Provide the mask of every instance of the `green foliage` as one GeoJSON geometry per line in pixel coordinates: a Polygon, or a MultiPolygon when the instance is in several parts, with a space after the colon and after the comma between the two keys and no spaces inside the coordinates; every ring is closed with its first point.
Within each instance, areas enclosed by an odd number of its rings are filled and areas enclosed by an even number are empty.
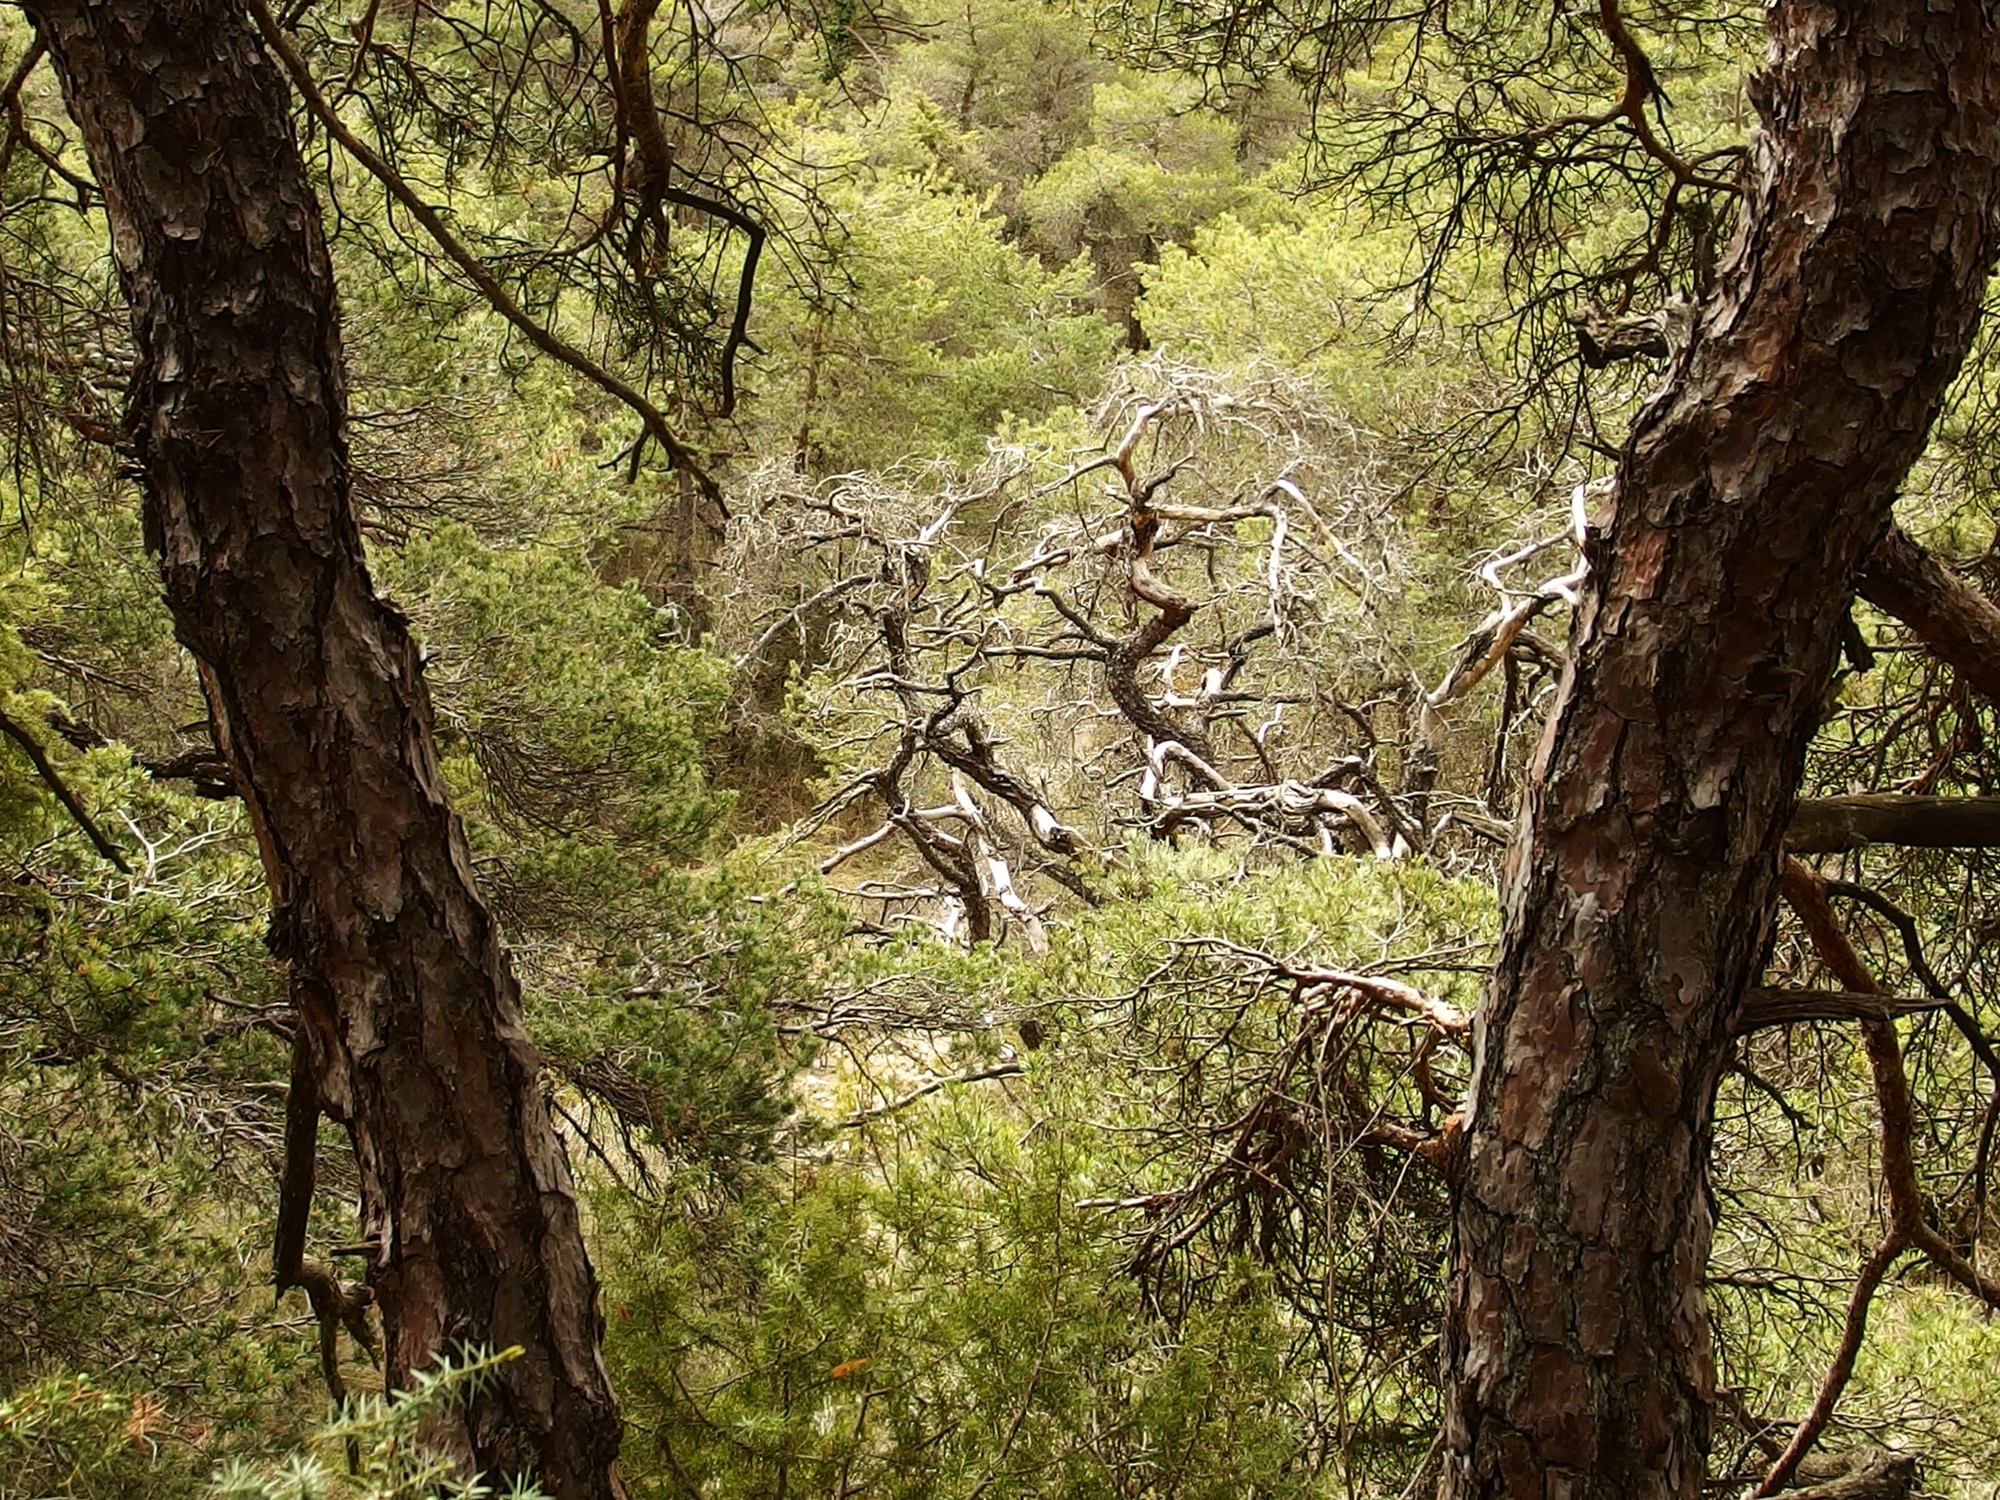
{"type": "Polygon", "coordinates": [[[1035,237],[1061,256],[1094,250],[1102,260],[1120,247],[1139,250],[1184,239],[1203,223],[1238,203],[1246,194],[1237,157],[1237,135],[1230,121],[1198,108],[1199,92],[1193,85],[1166,77],[1139,75],[1098,84],[1094,92],[1086,142],[1070,150],[1023,190],[1019,202],[1035,237]]]}
{"type": "MultiPolygon", "coordinates": [[[[762,1493],[782,1482],[793,1491],[920,1497],[972,1491],[1051,1496],[1315,1495],[1334,1476],[1321,1441],[1336,1426],[1380,1450],[1357,1464],[1406,1465],[1428,1395],[1383,1381],[1358,1343],[1318,1344],[1284,1284],[1291,1270],[1262,1262],[1255,1247],[1200,1244],[1202,1295],[1186,1298],[1132,1268],[1138,1225],[1116,1204],[1173,1186],[1192,1163],[1165,1134],[1170,1120],[1224,1115],[1230,1077],[1246,1081],[1293,1011],[1280,992],[1237,1015],[1234,1035],[1205,1047],[1216,1099],[1205,1107],[1173,1100],[1180,1060],[1199,1045],[1209,1005],[1197,989],[1142,983],[1183,942],[1217,937],[1349,963],[1378,957],[1387,941],[1443,962],[1440,946],[1487,917],[1482,889],[1412,866],[1388,870],[1345,859],[1250,869],[1215,850],[1136,847],[1105,905],[1057,933],[1047,958],[958,950],[912,939],[860,954],[848,983],[880,1002],[934,997],[932,1044],[871,1051],[858,1074],[828,1056],[802,1083],[816,1105],[901,1091],[908,1076],[990,1064],[1006,1035],[1032,1021],[1045,1039],[1005,1084],[962,1085],[816,1138],[796,1132],[784,1157],[730,1199],[672,1197],[651,1208],[610,1192],[597,1199],[614,1371],[631,1420],[627,1471],[641,1494],[762,1493]],[[1353,1384],[1376,1383],[1376,1407],[1325,1399],[1325,1351],[1335,1346],[1353,1384]]],[[[1410,1349],[1378,1344],[1376,1354],[1391,1370],[1410,1361],[1410,1349]]]]}
{"type": "Polygon", "coordinates": [[[1165,1497],[1303,1493],[1294,1438],[1283,1421],[1274,1311],[1247,1268],[1227,1311],[1171,1334],[1146,1316],[1103,1215],[1075,1206],[1101,1167],[1097,1143],[1071,1124],[1023,1132],[1019,1118],[969,1103],[941,1108],[920,1129],[875,1144],[892,1163],[879,1183],[855,1159],[795,1164],[790,1177],[711,1224],[621,1215],[607,1241],[612,1360],[632,1426],[630,1473],[641,1495],[688,1495],[698,1474],[725,1493],[762,1493],[781,1483],[794,1491],[915,1497],[983,1490],[1012,1495],[1110,1497],[1140,1489],[1165,1497]]]}
{"type": "Polygon", "coordinates": [[[678,892],[674,912],[663,914],[642,942],[603,954],[589,970],[545,981],[530,1014],[536,1035],[562,1073],[581,1090],[609,1145],[614,1141],[632,1151],[631,1166],[645,1180],[663,1160],[669,1182],[678,1192],[733,1191],[752,1166],[769,1158],[775,1132],[795,1110],[789,1084],[814,1055],[817,1039],[799,1026],[821,997],[844,925],[844,915],[813,892],[773,896],[750,873],[731,865],[678,892]]]}
{"type": "Polygon", "coordinates": [[[76,754],[52,730],[71,706],[39,683],[38,645],[60,624],[65,642],[90,647],[89,536],[52,530],[0,585],[0,712],[36,744],[63,785],[130,867],[120,871],[87,840],[74,815],[13,736],[0,740],[0,857],[12,873],[0,892],[0,1393],[0,1495],[189,1495],[214,1456],[262,1442],[273,1393],[293,1390],[306,1349],[267,1328],[256,1306],[264,1273],[240,1249],[267,1239],[269,1165],[279,1123],[269,1084],[283,1073],[283,1050],[265,1029],[284,1004],[283,981],[262,943],[267,916],[262,875],[236,806],[186,795],[141,773],[119,743],[76,754]]]}
{"type": "Polygon", "coordinates": [[[1325,208],[1252,223],[1226,214],[1198,230],[1189,246],[1163,247],[1157,265],[1147,271],[1140,313],[1155,343],[1211,368],[1228,369],[1256,362],[1311,375],[1350,419],[1386,432],[1397,426],[1398,401],[1435,392],[1441,379],[1472,374],[1472,362],[1447,355],[1443,364],[1398,347],[1394,337],[1395,309],[1382,307],[1375,294],[1406,246],[1394,236],[1370,232],[1347,214],[1325,208]]]}
{"type": "Polygon", "coordinates": [[[45,1496],[62,1496],[66,1500],[118,1500],[143,1491],[157,1450],[148,1435],[155,1412],[143,1399],[125,1398],[101,1388],[86,1375],[51,1375],[0,1397],[0,1500],[38,1500],[45,1496]]]}
{"type": "Polygon", "coordinates": [[[719,714],[726,687],[720,662],[703,650],[678,644],[676,621],[633,588],[607,586],[582,559],[553,544],[488,548],[465,526],[447,523],[383,558],[383,576],[401,595],[427,641],[444,764],[513,926],[539,936],[567,936],[587,919],[601,945],[625,923],[641,922],[677,869],[700,855],[729,804],[707,784],[703,734],[719,714]]]}
{"type": "Polygon", "coordinates": [[[1184,938],[1207,937],[1278,953],[1310,953],[1317,962],[1358,969],[1396,957],[1412,972],[1424,972],[1427,959],[1438,964],[1433,980],[1440,996],[1468,1005],[1476,999],[1480,975],[1458,960],[1482,957],[1494,923],[1489,886],[1479,879],[1455,878],[1424,862],[1335,857],[1299,863],[1272,857],[1251,857],[1223,848],[1134,841],[1127,849],[1111,892],[1116,899],[1074,920],[1034,977],[1033,996],[1060,1005],[1063,995],[1114,995],[1147,971],[1167,945],[1184,938]]]}
{"type": "Polygon", "coordinates": [[[1094,88],[1114,70],[1093,48],[1088,32],[1064,4],[1010,0],[962,0],[957,5],[932,5],[919,18],[927,27],[922,44],[899,47],[885,72],[884,87],[891,99],[916,94],[951,126],[951,138],[940,149],[940,164],[973,192],[996,191],[1010,215],[1019,189],[1049,168],[1087,133],[1094,88]]]}
{"type": "MultiPolygon", "coordinates": [[[[537,318],[648,389],[722,484],[719,502],[642,450],[619,403],[528,349],[342,158],[323,167],[356,392],[354,467],[377,574],[426,642],[442,767],[523,976],[530,1024],[589,1194],[634,1495],[1223,1500],[1396,1493],[1433,1434],[1446,1189],[1383,1129],[1438,1130],[1470,1067],[1459,1043],[1296,976],[1323,967],[1408,983],[1461,1012],[1478,1004],[1504,822],[1562,662],[1560,609],[1552,607],[1428,743],[1424,700],[1496,599],[1483,562],[1567,526],[1570,487],[1604,469],[1655,366],[1578,377],[1566,314],[1587,294],[1642,308],[1699,285],[1715,249],[1729,157],[1713,156],[1648,261],[1664,179],[1629,129],[1578,135],[1624,83],[1588,11],[1524,29],[1521,6],[1452,9],[1453,36],[1342,14],[1305,33],[1278,11],[963,0],[881,14],[841,1],[662,19],[651,62],[679,182],[736,195],[771,230],[733,419],[704,419],[742,238],[690,212],[647,237],[611,217],[609,96],[559,7],[424,6],[361,45],[374,5],[307,7],[299,35],[351,125],[372,132],[537,318]],[[1230,788],[1362,786],[1412,819],[1396,859],[1131,811],[1150,747],[1108,700],[1101,650],[1153,617],[1131,580],[1132,490],[1100,459],[1157,402],[1129,456],[1172,517],[1153,565],[1200,622],[1142,664],[1142,691],[1181,703],[1211,667],[1232,691],[1210,725],[1230,788]],[[906,748],[950,683],[1011,767],[1090,847],[1067,866],[1017,829],[992,842],[1041,924],[1040,941],[938,942],[939,871],[897,842],[917,823],[953,825],[954,768],[909,751],[897,800],[867,801],[883,764],[906,748]],[[904,664],[870,653],[930,569],[904,664]],[[889,836],[820,881],[814,866],[882,825],[889,836]],[[1018,566],[1060,541],[1067,571],[1018,566]],[[1303,142],[1305,102],[1339,98],[1303,142]]],[[[288,1017],[244,813],[145,772],[203,739],[205,706],[169,628],[112,433],[128,360],[99,219],[63,207],[33,152],[9,152],[0,229],[0,381],[14,463],[0,492],[0,709],[30,734],[133,869],[116,871],[12,738],[0,750],[0,1497],[191,1497],[220,1462],[209,1500],[396,1500],[489,1493],[421,1446],[420,1428],[495,1362],[434,1371],[405,1399],[368,1398],[301,1445],[295,1425],[319,1407],[307,1327],[274,1319],[264,1278],[288,1017]]],[[[1801,1410],[1823,1371],[1845,1286],[1876,1225],[1871,1100],[1851,1038],[1798,1030],[1743,1046],[1718,1110],[1717,1316],[1728,1389],[1763,1414],[1801,1410]]],[[[1916,1272],[1884,1290],[1849,1407],[1938,1454],[1938,1487],[1992,1472],[1990,1337],[1957,1296],[1916,1272]]],[[[1990,791],[1995,725],[1914,651],[1842,676],[1812,781],[1990,791]]],[[[1747,10],[1632,13],[1669,95],[1650,116],[1690,156],[1741,141],[1747,10]]],[[[1859,856],[1984,1021],[1999,947],[1967,909],[2000,875],[1990,860],[1859,856]]],[[[1995,457],[1991,349],[1981,351],[1905,510],[1958,556],[1986,548],[1995,457]]],[[[1992,1256],[1984,1186],[1957,1169],[1991,1133],[1990,1084],[1975,1081],[1929,1119],[1925,1187],[1964,1242],[1992,1256]]],[[[1980,1078],[1957,1033],[1912,1020],[1905,1041],[1925,1080],[1980,1078]]],[[[319,1230],[350,1224],[353,1172],[329,1127],[319,1230]]],[[[25,119],[55,119],[61,105],[43,68],[23,82],[25,119]]],[[[1900,935],[1864,930],[1882,973],[1908,979],[1900,935]]],[[[26,23],[5,14],[0,51],[19,57],[26,23]]]]}
{"type": "Polygon", "coordinates": [[[518,1348],[491,1355],[474,1354],[416,1372],[411,1388],[393,1397],[363,1396],[312,1435],[305,1449],[280,1461],[233,1462],[216,1475],[206,1500],[434,1500],[548,1500],[541,1490],[523,1478],[501,1486],[461,1474],[452,1460],[425,1443],[424,1428],[473,1395],[499,1365],[519,1354],[518,1348]]]}
{"type": "Polygon", "coordinates": [[[983,453],[989,437],[1013,421],[1035,419],[1084,400],[1100,381],[1113,335],[1082,303],[1088,290],[1084,266],[1049,268],[1007,241],[989,198],[961,192],[903,171],[869,175],[834,195],[848,228],[839,263],[847,280],[829,306],[774,310],[768,342],[783,354],[782,410],[796,414],[790,435],[795,458],[816,472],[888,465],[914,452],[970,460],[983,453]]]}

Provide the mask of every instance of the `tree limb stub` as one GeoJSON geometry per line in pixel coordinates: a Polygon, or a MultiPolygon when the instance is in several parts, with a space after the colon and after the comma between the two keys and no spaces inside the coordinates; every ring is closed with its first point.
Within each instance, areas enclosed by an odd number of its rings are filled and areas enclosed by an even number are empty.
{"type": "Polygon", "coordinates": [[[1882,794],[1803,799],[1797,806],[1785,841],[1792,854],[1840,853],[1880,843],[1923,848],[2000,848],[2000,797],[1959,798],[1882,794]]]}
{"type": "Polygon", "coordinates": [[[1745,997],[1744,1009],[1734,1029],[1738,1036],[1763,1027],[1821,1020],[1887,1022],[1900,1016],[1947,1008],[1948,1001],[1925,997],[1899,997],[1872,991],[1769,987],[1750,990],[1745,997]]]}
{"type": "Polygon", "coordinates": [[[304,1257],[306,1237],[316,1177],[316,1148],[321,1102],[308,1025],[302,1016],[295,1031],[292,1069],[288,1094],[278,1213],[274,1234],[273,1283],[279,1294],[295,1286],[306,1290],[317,1326],[322,1377],[336,1406],[347,1398],[339,1361],[338,1334],[343,1325],[372,1362],[379,1362],[380,1352],[366,1313],[375,1300],[371,1288],[346,1282],[327,1267],[304,1257]]]}
{"type": "Polygon", "coordinates": [[[1784,1493],[1794,1500],[1905,1500],[1917,1486],[1917,1457],[1872,1447],[1821,1456],[1800,1465],[1799,1478],[1806,1482],[1784,1493]]]}

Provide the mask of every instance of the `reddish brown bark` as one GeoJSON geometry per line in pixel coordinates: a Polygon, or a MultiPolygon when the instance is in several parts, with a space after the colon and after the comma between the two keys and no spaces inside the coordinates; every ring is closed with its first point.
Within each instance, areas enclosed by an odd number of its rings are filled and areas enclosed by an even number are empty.
{"type": "Polygon", "coordinates": [[[522,1349],[449,1434],[488,1473],[536,1473],[564,1500],[617,1496],[618,1423],[598,1351],[599,1321],[567,1168],[538,1091],[536,1056],[521,1027],[518,992],[439,779],[419,652],[400,615],[373,592],[349,495],[342,358],[332,276],[316,203],[291,131],[287,90],[241,11],[226,0],[34,0],[26,7],[58,70],[105,199],[140,356],[127,418],[143,465],[147,528],[179,635],[201,664],[218,732],[257,830],[274,899],[273,944],[296,967],[300,1008],[325,1106],[348,1123],[360,1167],[371,1282],[383,1312],[392,1381],[463,1343],[522,1349]]]}
{"type": "Polygon", "coordinates": [[[1860,595],[1909,627],[1933,652],[1988,697],[2000,702],[2000,608],[1897,528],[1893,528],[1869,557],[1857,583],[1860,595]]]}
{"type": "Polygon", "coordinates": [[[1702,1279],[1711,1233],[1706,1171],[1713,1094],[1736,1010],[1757,976],[1774,905],[1781,846],[1809,737],[1818,720],[1856,570],[1886,530],[1891,500],[1970,341],[1993,254],[1994,205],[2000,202],[2000,92],[1990,20],[1978,4],[1779,2],[1770,13],[1771,62],[1754,89],[1762,118],[1740,234],[1670,387],[1639,419],[1622,459],[1615,510],[1588,546],[1592,569],[1565,688],[1530,784],[1530,833],[1512,854],[1501,957],[1478,1025],[1446,1332],[1446,1496],[1695,1497],[1704,1477],[1713,1376],[1702,1279]]]}

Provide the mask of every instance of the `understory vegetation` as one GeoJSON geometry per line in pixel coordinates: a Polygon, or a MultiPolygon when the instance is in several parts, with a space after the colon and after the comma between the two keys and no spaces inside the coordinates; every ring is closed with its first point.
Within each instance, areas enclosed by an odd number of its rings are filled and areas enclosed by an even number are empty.
{"type": "MultiPolygon", "coordinates": [[[[1637,15],[1686,177],[1667,182],[1625,129],[1558,168],[1531,127],[1617,98],[1621,65],[1581,11],[1563,39],[1489,28],[1448,59],[1385,14],[1362,46],[1328,54],[1260,8],[1261,44],[1224,47],[1205,8],[972,0],[663,11],[647,59],[683,196],[614,223],[591,6],[340,1],[291,7],[282,24],[323,92],[297,123],[322,193],[346,330],[353,472],[374,580],[423,642],[440,768],[509,948],[584,1211],[634,1500],[943,1500],[1398,1496],[1434,1474],[1450,1222],[1448,1153],[1475,1064],[1470,1030],[1503,923],[1497,894],[1619,446],[1671,361],[1728,237],[1762,8],[1637,15]],[[651,394],[686,447],[665,459],[615,390],[538,350],[327,125],[363,133],[534,323],[651,394]]],[[[135,360],[97,194],[27,20],[0,8],[9,132],[0,167],[0,932],[0,1497],[416,1497],[451,1481],[424,1424],[508,1357],[474,1348],[408,1400],[384,1401],[373,1309],[329,1321],[272,1279],[295,1019],[255,832],[162,599],[120,413],[135,360]]],[[[1739,1492],[1770,1468],[1835,1367],[1856,1280],[1889,1223],[1881,1094],[1854,1017],[1798,1013],[1804,989],[1863,990],[1786,910],[1714,1109],[1715,1482],[1739,1492]]],[[[2000,1109],[2000,864],[1993,849],[1872,845],[1804,854],[1855,957],[1890,997],[1915,1105],[1903,1129],[1929,1224],[1988,1279],[2000,1241],[1989,1181],[2000,1109]]],[[[1822,1446],[1915,1452],[1928,1496],[2000,1497],[2000,1329],[1963,1281],[1914,1252],[1885,1268],[1822,1446]]],[[[1886,614],[1857,603],[1807,772],[1806,796],[1994,794],[1994,704],[1886,614]]],[[[1979,350],[1897,508],[1902,527],[1983,591],[1996,587],[1994,363],[1979,350]]],[[[344,1277],[365,1272],[348,1136],[323,1120],[307,1245],[344,1277]]]]}

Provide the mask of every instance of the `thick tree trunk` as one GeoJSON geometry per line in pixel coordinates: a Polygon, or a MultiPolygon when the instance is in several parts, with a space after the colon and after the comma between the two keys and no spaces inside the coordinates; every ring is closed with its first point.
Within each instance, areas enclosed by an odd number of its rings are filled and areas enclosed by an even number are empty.
{"type": "Polygon", "coordinates": [[[1477,1029],[1445,1344],[1448,1497],[1695,1497],[1703,1480],[1713,1379],[1702,1279],[1712,1231],[1706,1176],[1713,1093],[1735,1012],[1757,975],[1771,924],[1782,840],[1858,567],[1886,531],[1891,500],[1969,343],[1992,258],[2000,147],[2000,80],[1990,14],[1972,0],[1780,0],[1771,13],[1771,58],[1754,91],[1762,117],[1740,236],[1671,387],[1639,420],[1622,461],[1615,509],[1588,547],[1593,570],[1562,698],[1531,782],[1528,832],[1511,857],[1502,954],[1477,1029]]]}
{"type": "Polygon", "coordinates": [[[494,924],[473,886],[465,845],[438,774],[419,653],[401,616],[373,593],[352,508],[345,439],[345,388],[333,282],[316,203],[290,126],[287,91],[243,13],[227,0],[29,0],[27,9],[57,66],[104,195],[141,358],[128,416],[144,470],[147,522],[180,638],[200,660],[218,730],[252,815],[274,895],[274,946],[295,965],[322,1099],[350,1128],[362,1174],[365,1234],[380,1245],[369,1272],[383,1311],[392,1381],[464,1344],[523,1350],[448,1434],[489,1474],[537,1473],[564,1500],[615,1497],[619,1427],[597,1345],[601,1327],[567,1167],[538,1089],[538,1062],[521,1026],[519,996],[494,924]]]}

